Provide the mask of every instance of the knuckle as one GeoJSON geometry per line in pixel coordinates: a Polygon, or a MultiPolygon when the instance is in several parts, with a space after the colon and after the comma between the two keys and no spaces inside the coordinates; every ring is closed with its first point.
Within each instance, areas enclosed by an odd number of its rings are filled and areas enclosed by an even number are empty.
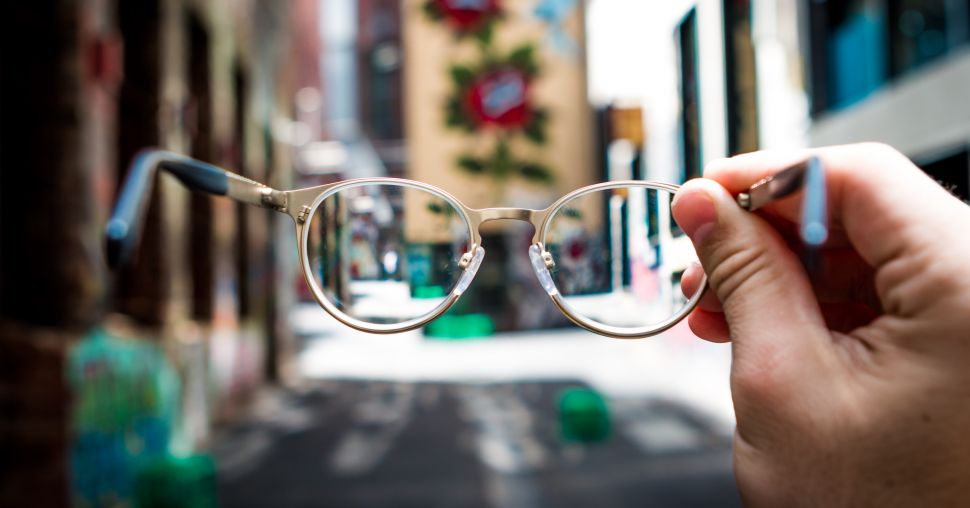
{"type": "Polygon", "coordinates": [[[873,161],[878,161],[872,168],[879,171],[879,176],[884,177],[887,170],[915,169],[916,167],[910,159],[903,153],[894,147],[888,144],[880,142],[868,142],[863,145],[873,161]]]}
{"type": "Polygon", "coordinates": [[[858,147],[870,155],[877,156],[881,159],[905,159],[906,157],[894,147],[886,143],[874,141],[859,143],[858,147]]]}
{"type": "Polygon", "coordinates": [[[714,256],[716,260],[715,265],[709,275],[712,286],[721,302],[728,302],[741,288],[755,282],[756,276],[767,271],[770,265],[770,260],[766,250],[759,242],[725,252],[716,252],[714,256]]]}
{"type": "Polygon", "coordinates": [[[732,392],[737,394],[753,405],[771,404],[785,399],[787,395],[786,371],[781,364],[780,353],[776,348],[768,347],[762,347],[757,351],[750,355],[743,361],[738,361],[733,364],[731,378],[732,392]]]}
{"type": "Polygon", "coordinates": [[[930,249],[925,249],[917,258],[923,267],[918,280],[913,283],[919,285],[920,291],[912,291],[908,294],[900,295],[900,298],[912,298],[913,293],[920,296],[921,310],[928,310],[932,308],[949,308],[966,289],[961,280],[953,275],[961,273],[963,267],[956,263],[951,263],[946,259],[941,259],[929,252],[930,249]]]}
{"type": "Polygon", "coordinates": [[[875,279],[875,290],[886,311],[892,314],[907,317],[914,317],[935,309],[951,308],[951,302],[959,301],[956,297],[965,291],[964,282],[953,275],[960,272],[959,263],[951,261],[927,245],[914,249],[908,256],[890,261],[884,264],[875,279]]]}

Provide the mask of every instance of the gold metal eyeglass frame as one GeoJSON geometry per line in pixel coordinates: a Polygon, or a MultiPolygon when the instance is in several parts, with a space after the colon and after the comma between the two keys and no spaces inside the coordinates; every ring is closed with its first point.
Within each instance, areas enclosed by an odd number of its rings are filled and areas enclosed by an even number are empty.
{"type": "Polygon", "coordinates": [[[339,321],[356,330],[373,333],[398,333],[421,327],[445,313],[460,297],[476,273],[484,255],[480,230],[482,223],[500,220],[514,220],[528,222],[535,228],[529,253],[533,268],[541,285],[558,309],[575,324],[595,333],[616,338],[640,338],[657,334],[672,327],[693,309],[700,297],[700,290],[676,313],[662,322],[647,327],[627,328],[612,326],[594,321],[571,311],[554,285],[549,271],[555,264],[552,256],[545,248],[542,241],[546,236],[552,218],[562,205],[582,195],[609,189],[638,187],[675,193],[680,186],[665,183],[642,181],[619,181],[600,183],[580,188],[562,197],[545,209],[509,208],[470,208],[452,195],[432,185],[407,179],[387,178],[364,178],[349,180],[285,193],[291,206],[286,211],[296,221],[298,248],[305,280],[318,304],[339,321]],[[387,324],[368,323],[350,316],[340,310],[325,296],[312,276],[308,252],[309,228],[305,227],[322,202],[332,195],[349,188],[370,185],[391,185],[419,189],[447,201],[460,215],[468,227],[469,249],[460,257],[458,265],[462,272],[456,286],[441,303],[426,315],[399,323],[387,324]]]}
{"type": "MultiPolygon", "coordinates": [[[[143,150],[133,161],[112,216],[105,229],[108,265],[117,266],[127,261],[137,244],[155,174],[159,168],[170,172],[192,190],[227,196],[237,201],[270,209],[289,215],[294,220],[299,255],[304,279],[317,303],[338,321],[358,331],[382,334],[400,333],[418,328],[441,316],[457,301],[473,279],[484,256],[480,228],[486,221],[515,220],[531,223],[535,230],[529,252],[530,260],[540,284],[560,311],[575,324],[589,331],[612,338],[642,338],[658,334],[676,325],[695,308],[706,289],[707,281],[705,274],[699,288],[676,313],[660,323],[636,328],[627,328],[603,324],[572,312],[555,286],[549,271],[555,264],[552,256],[543,245],[551,220],[564,204],[582,195],[610,189],[637,187],[675,193],[681,186],[662,182],[629,180],[605,182],[583,187],[566,194],[544,209],[512,208],[470,208],[449,193],[431,185],[413,180],[380,177],[354,179],[296,190],[280,191],[214,166],[174,153],[157,150],[143,150]],[[426,315],[400,322],[388,324],[369,323],[350,316],[330,302],[312,276],[308,251],[310,219],[324,200],[340,191],[355,187],[384,184],[422,190],[445,200],[459,212],[468,227],[469,250],[460,257],[458,265],[462,271],[454,288],[443,301],[426,315]]],[[[739,205],[752,210],[782,196],[770,178],[738,196],[739,205]]],[[[775,176],[788,175],[783,191],[787,195],[797,190],[810,163],[803,163],[775,176]]]]}

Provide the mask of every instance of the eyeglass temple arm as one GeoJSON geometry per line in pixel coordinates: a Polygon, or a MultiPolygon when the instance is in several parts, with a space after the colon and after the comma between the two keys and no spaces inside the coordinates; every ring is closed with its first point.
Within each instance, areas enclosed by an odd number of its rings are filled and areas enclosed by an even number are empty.
{"type": "Polygon", "coordinates": [[[804,161],[789,167],[752,185],[747,192],[740,193],[737,197],[738,204],[749,211],[754,211],[768,204],[793,194],[800,189],[804,189],[800,229],[800,234],[804,242],[811,246],[819,246],[824,243],[828,235],[826,182],[824,168],[818,157],[813,156],[804,161]]]}
{"type": "Polygon", "coordinates": [[[132,162],[112,214],[106,225],[105,234],[107,262],[112,269],[122,265],[129,260],[139,241],[154,183],[156,172],[160,169],[172,174],[191,190],[216,195],[224,195],[244,203],[286,211],[286,195],[282,192],[214,166],[173,152],[145,148],[136,155],[132,162]]]}

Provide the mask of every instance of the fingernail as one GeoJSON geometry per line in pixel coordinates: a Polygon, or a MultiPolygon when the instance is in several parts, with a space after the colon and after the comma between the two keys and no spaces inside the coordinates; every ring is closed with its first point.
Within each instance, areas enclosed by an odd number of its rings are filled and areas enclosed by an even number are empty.
{"type": "Polygon", "coordinates": [[[672,204],[674,219],[684,232],[691,238],[695,245],[702,244],[707,235],[712,231],[716,220],[716,213],[713,198],[701,188],[684,188],[677,194],[676,198],[672,204]]]}

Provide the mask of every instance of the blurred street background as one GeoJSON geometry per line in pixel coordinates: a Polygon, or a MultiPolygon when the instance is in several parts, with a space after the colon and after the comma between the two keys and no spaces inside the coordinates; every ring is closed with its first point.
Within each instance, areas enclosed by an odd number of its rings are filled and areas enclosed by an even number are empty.
{"type": "MultiPolygon", "coordinates": [[[[506,206],[541,209],[583,184],[642,178],[678,184],[698,176],[710,160],[743,152],[867,141],[891,143],[962,199],[970,197],[970,0],[211,0],[40,0],[0,5],[0,455],[0,506],[341,506],[624,507],[739,506],[730,464],[734,419],[729,390],[730,346],[703,343],[682,323],[653,338],[628,341],[605,339],[572,326],[546,297],[529,266],[530,229],[504,225],[482,231],[489,256],[455,311],[416,331],[393,335],[367,335],[343,326],[316,304],[300,273],[293,223],[282,214],[188,191],[170,175],[158,176],[135,262],[115,272],[106,268],[103,228],[135,152],[155,146],[206,161],[281,190],[368,176],[404,177],[434,184],[473,207],[506,206]]],[[[354,277],[395,271],[401,260],[381,250],[365,227],[351,235],[354,277]]],[[[610,225],[626,239],[649,227],[626,219],[610,225]]],[[[563,248],[578,259],[590,255],[578,244],[563,248]]],[[[690,249],[689,241],[674,228],[673,245],[690,249]]]]}

